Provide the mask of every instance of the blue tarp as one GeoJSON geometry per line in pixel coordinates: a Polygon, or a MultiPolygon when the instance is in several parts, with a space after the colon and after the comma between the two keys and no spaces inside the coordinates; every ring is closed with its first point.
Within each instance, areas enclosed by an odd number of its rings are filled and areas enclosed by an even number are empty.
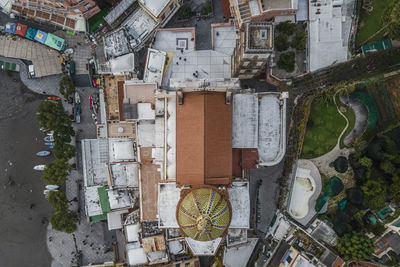
{"type": "Polygon", "coordinates": [[[40,30],[38,30],[34,39],[39,42],[43,44],[45,44],[47,37],[48,34],[47,33],[40,30]]]}
{"type": "Polygon", "coordinates": [[[12,23],[8,22],[5,27],[5,31],[6,33],[10,33],[13,34],[15,32],[16,28],[16,24],[14,23],[12,23]]]}

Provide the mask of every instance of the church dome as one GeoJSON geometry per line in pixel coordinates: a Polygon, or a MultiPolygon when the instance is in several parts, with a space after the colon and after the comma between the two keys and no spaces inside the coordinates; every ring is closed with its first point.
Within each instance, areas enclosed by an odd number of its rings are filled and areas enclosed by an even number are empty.
{"type": "Polygon", "coordinates": [[[231,208],[229,200],[212,188],[208,187],[192,190],[181,199],[177,207],[177,220],[180,227],[186,236],[198,241],[210,241],[215,239],[224,235],[229,226],[231,218],[231,208]]]}

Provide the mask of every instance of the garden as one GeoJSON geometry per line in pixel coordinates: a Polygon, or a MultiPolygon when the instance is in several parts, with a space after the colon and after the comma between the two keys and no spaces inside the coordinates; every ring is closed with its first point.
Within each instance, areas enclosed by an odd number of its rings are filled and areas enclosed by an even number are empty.
{"type": "Polygon", "coordinates": [[[339,113],[332,97],[328,97],[320,96],[313,101],[311,105],[310,114],[304,139],[303,148],[301,157],[307,159],[315,158],[324,155],[333,149],[336,145],[340,134],[346,126],[346,120],[339,113]]]}

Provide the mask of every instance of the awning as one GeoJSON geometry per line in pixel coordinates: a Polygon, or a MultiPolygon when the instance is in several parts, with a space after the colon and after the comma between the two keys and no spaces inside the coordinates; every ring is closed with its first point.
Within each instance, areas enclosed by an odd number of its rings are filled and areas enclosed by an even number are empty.
{"type": "Polygon", "coordinates": [[[38,30],[34,39],[35,40],[43,44],[45,44],[48,34],[47,33],[40,30],[38,30]]]}
{"type": "Polygon", "coordinates": [[[31,40],[35,40],[34,39],[37,33],[37,30],[32,28],[28,27],[25,37],[26,38],[31,40]]]}
{"type": "Polygon", "coordinates": [[[19,36],[25,37],[28,27],[27,26],[22,24],[18,24],[16,27],[15,34],[17,35],[21,35],[19,36]]]}
{"type": "Polygon", "coordinates": [[[12,34],[14,33],[16,28],[16,24],[14,23],[10,23],[10,22],[6,24],[5,31],[7,33],[12,33],[12,34]]]}

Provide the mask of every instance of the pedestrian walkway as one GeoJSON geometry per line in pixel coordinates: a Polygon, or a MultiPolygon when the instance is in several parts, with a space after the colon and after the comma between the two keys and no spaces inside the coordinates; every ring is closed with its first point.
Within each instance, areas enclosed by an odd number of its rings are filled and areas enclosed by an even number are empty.
{"type": "Polygon", "coordinates": [[[40,77],[63,73],[62,72],[61,63],[60,64],[59,53],[44,46],[38,43],[25,39],[21,38],[17,36],[10,37],[0,36],[0,56],[12,58],[18,58],[27,60],[32,61],[35,69],[35,76],[40,77]]]}

